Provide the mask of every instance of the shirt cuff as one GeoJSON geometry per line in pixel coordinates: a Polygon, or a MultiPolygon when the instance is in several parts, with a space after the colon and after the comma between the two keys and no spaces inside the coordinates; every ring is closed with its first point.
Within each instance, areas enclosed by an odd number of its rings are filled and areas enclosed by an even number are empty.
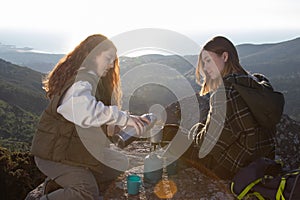
{"type": "Polygon", "coordinates": [[[129,113],[125,111],[119,111],[119,114],[117,122],[118,122],[117,125],[124,127],[128,126],[127,125],[127,123],[129,119],[129,113]]]}

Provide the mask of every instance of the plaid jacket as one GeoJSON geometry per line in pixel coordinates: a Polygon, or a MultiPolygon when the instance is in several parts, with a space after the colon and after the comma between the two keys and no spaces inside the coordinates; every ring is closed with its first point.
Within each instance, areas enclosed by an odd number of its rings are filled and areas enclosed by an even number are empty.
{"type": "MultiPolygon", "coordinates": [[[[254,88],[261,87],[272,88],[267,79],[261,75],[260,76],[242,75],[230,75],[224,78],[224,86],[222,86],[212,93],[210,99],[210,108],[207,119],[204,127],[198,127],[194,133],[193,137],[195,142],[199,148],[199,159],[204,158],[209,155],[215,160],[218,166],[213,166],[212,168],[220,166],[235,174],[240,168],[244,167],[257,158],[262,156],[269,157],[274,155],[275,147],[275,129],[268,129],[260,126],[253,116],[245,102],[229,80],[231,78],[235,78],[237,82],[246,86],[254,88]]],[[[269,102],[265,102],[267,107],[269,102]]]]}

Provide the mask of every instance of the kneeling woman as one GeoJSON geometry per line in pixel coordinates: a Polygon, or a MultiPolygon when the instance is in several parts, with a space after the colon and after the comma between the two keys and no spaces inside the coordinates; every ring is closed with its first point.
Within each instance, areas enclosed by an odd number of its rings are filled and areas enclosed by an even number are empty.
{"type": "Polygon", "coordinates": [[[99,185],[106,182],[114,177],[114,175],[127,169],[127,157],[124,155],[108,148],[107,136],[115,134],[110,127],[117,126],[123,127],[128,126],[134,127],[139,135],[144,129],[144,122],[149,122],[146,118],[134,115],[130,115],[126,112],[120,110],[120,101],[121,97],[119,67],[116,47],[111,41],[101,34],[96,34],[88,37],[84,40],[72,51],[59,61],[55,67],[48,75],[43,83],[47,96],[50,101],[48,106],[41,116],[36,133],[33,139],[31,152],[35,156],[35,160],[38,168],[53,182],[59,186],[52,190],[47,189],[50,181],[47,181],[45,195],[40,199],[85,199],[100,199],[99,185]]]}

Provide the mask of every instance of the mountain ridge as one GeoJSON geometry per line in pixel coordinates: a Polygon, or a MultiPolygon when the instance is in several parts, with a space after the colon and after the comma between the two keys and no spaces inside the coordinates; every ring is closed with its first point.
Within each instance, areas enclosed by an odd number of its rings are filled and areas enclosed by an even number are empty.
{"type": "MultiPolygon", "coordinates": [[[[266,44],[261,46],[259,50],[254,53],[246,55],[240,55],[241,60],[245,63],[253,62],[257,63],[264,62],[269,59],[284,60],[290,59],[294,57],[291,57],[297,55],[296,53],[299,53],[300,49],[300,38],[295,38],[295,39],[287,41],[274,44],[266,44]],[[254,57],[256,59],[250,59],[254,57]]],[[[241,52],[246,51],[242,49],[246,47],[245,45],[240,45],[242,46],[237,46],[238,51],[241,52]]],[[[297,59],[300,60],[300,56],[296,56],[297,59]]],[[[249,46],[252,47],[253,49],[253,46],[249,46]]]]}
{"type": "MultiPolygon", "coordinates": [[[[300,36],[292,39],[275,43],[270,43],[254,44],[248,43],[236,45],[239,55],[242,64],[249,65],[259,64],[270,63],[274,62],[278,60],[285,60],[297,62],[300,62],[300,36]],[[273,52],[277,52],[277,54],[273,52]]],[[[64,55],[65,54],[44,53],[40,53],[32,52],[32,48],[17,48],[12,45],[5,45],[0,43],[0,58],[20,66],[25,66],[40,72],[45,73],[49,72],[64,55]]],[[[158,54],[150,54],[148,55],[143,55],[136,57],[120,57],[120,61],[125,60],[132,60],[132,59],[148,61],[155,60],[159,60],[165,62],[164,60],[170,57],[158,54]]],[[[192,57],[192,61],[197,60],[198,55],[187,55],[183,57],[192,57]]],[[[191,64],[196,65],[196,63],[194,62],[191,64]]]]}

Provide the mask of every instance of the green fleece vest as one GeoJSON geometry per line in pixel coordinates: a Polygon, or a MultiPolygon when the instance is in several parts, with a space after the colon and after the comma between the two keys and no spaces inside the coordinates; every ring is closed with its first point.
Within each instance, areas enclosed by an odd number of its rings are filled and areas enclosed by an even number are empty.
{"type": "MultiPolygon", "coordinates": [[[[33,155],[45,159],[70,165],[86,167],[101,173],[101,167],[103,164],[93,157],[85,147],[78,135],[76,127],[72,122],[68,121],[61,115],[57,112],[57,108],[59,105],[65,92],[70,88],[74,81],[82,80],[91,83],[93,89],[93,93],[98,101],[102,99],[105,94],[103,92],[104,90],[101,83],[96,75],[90,74],[84,70],[78,72],[77,77],[67,82],[59,95],[55,95],[51,100],[45,111],[42,114],[35,134],[32,143],[31,151],[33,155]]],[[[101,135],[100,128],[88,128],[87,131],[98,131],[101,135]]],[[[104,133],[102,137],[105,137],[104,133]]]]}

